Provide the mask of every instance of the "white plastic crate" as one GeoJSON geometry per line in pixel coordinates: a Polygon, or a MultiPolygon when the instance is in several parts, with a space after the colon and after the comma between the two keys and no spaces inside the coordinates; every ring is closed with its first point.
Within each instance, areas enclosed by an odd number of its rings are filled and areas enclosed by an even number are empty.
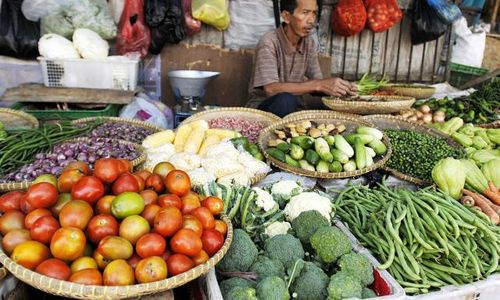
{"type": "Polygon", "coordinates": [[[216,277],[215,268],[212,268],[207,274],[201,277],[200,276],[199,282],[203,292],[207,299],[212,300],[223,300],[223,299],[219,285],[216,277]]]}
{"type": "Polygon", "coordinates": [[[133,59],[122,56],[111,56],[104,59],[50,59],[42,57],[37,58],[41,64],[44,82],[44,85],[48,87],[61,87],[84,88],[107,89],[134,90],[137,85],[139,65],[139,59],[133,59]]]}
{"type": "Polygon", "coordinates": [[[43,83],[42,70],[39,63],[35,60],[23,60],[4,56],[0,56],[0,98],[4,93],[6,89],[14,87],[26,83],[43,83]]]}

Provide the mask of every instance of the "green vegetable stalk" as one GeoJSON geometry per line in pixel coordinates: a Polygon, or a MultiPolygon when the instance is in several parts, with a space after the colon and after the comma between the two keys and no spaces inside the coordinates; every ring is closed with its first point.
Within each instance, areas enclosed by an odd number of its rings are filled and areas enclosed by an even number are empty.
{"type": "Polygon", "coordinates": [[[438,162],[435,166],[432,171],[432,177],[434,181],[440,189],[455,199],[459,199],[461,196],[461,192],[464,187],[466,179],[466,172],[465,168],[460,161],[452,158],[447,158],[438,162]]]}

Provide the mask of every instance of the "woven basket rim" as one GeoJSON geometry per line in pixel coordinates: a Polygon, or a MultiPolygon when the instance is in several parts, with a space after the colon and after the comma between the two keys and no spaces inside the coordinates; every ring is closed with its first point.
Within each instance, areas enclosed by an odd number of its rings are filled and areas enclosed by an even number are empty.
{"type": "Polygon", "coordinates": [[[417,85],[399,84],[392,84],[387,87],[389,88],[408,89],[415,90],[436,90],[436,88],[430,85],[417,85]]]}
{"type": "Polygon", "coordinates": [[[323,104],[334,111],[351,113],[352,114],[370,114],[391,113],[400,111],[411,108],[416,99],[412,97],[394,96],[368,96],[371,98],[379,98],[394,99],[394,101],[349,101],[337,98],[333,98],[323,97],[322,100],[323,104]]]}
{"type": "Polygon", "coordinates": [[[127,123],[150,129],[154,131],[153,133],[154,133],[167,130],[167,129],[162,128],[153,124],[151,124],[147,122],[135,119],[132,119],[116,117],[96,116],[98,117],[88,117],[74,120],[70,123],[73,125],[78,124],[84,124],[88,122],[99,120],[104,120],[112,122],[121,123],[127,123]]]}
{"type": "Polygon", "coordinates": [[[387,153],[372,165],[361,170],[357,170],[348,172],[327,173],[305,170],[297,167],[293,167],[274,158],[265,151],[268,147],[268,146],[264,144],[264,139],[265,135],[289,123],[309,120],[330,119],[333,121],[343,121],[341,120],[352,122],[360,125],[373,126],[370,122],[365,121],[360,118],[347,115],[341,115],[337,114],[335,118],[331,117],[332,112],[326,111],[328,112],[323,114],[317,113],[313,113],[309,115],[305,114],[301,116],[282,120],[269,126],[262,131],[259,137],[258,143],[260,148],[267,160],[277,167],[281,169],[294,174],[297,175],[309,177],[327,179],[334,179],[354,177],[362,175],[377,169],[384,165],[389,159],[392,153],[392,146],[387,136],[384,133],[383,140],[384,143],[387,147],[387,153]]]}
{"type": "MultiPolygon", "coordinates": [[[[377,125],[376,120],[379,119],[389,120],[395,123],[402,123],[410,126],[414,128],[420,129],[420,131],[424,131],[431,135],[439,137],[444,138],[447,143],[451,146],[455,148],[460,148],[462,147],[458,144],[448,136],[432,128],[427,127],[416,124],[398,116],[386,115],[382,115],[375,115],[363,116],[362,118],[370,121],[377,125]]],[[[431,181],[417,178],[394,169],[384,165],[381,169],[388,171],[397,178],[413,183],[417,185],[431,185],[434,183],[431,181]]]]}
{"type": "Polygon", "coordinates": [[[322,110],[318,109],[314,110],[303,110],[295,112],[292,113],[285,116],[282,120],[288,120],[292,118],[295,118],[300,117],[303,115],[308,115],[312,116],[316,114],[319,114],[330,113],[348,116],[353,117],[360,117],[360,115],[355,114],[346,112],[334,111],[326,109],[322,110]]]}
{"type": "Polygon", "coordinates": [[[216,118],[217,117],[224,116],[224,114],[230,114],[234,112],[248,113],[257,116],[264,118],[267,122],[273,123],[281,120],[281,118],[269,112],[263,111],[258,109],[243,107],[224,107],[220,108],[211,109],[207,110],[196,113],[182,121],[178,126],[185,125],[201,119],[206,120],[212,119],[206,117],[214,114],[216,118]]]}
{"type": "Polygon", "coordinates": [[[32,125],[32,128],[39,128],[39,122],[37,118],[32,115],[20,110],[13,109],[9,108],[1,108],[0,106],[0,113],[8,113],[17,116],[26,120],[32,125]]]}
{"type": "Polygon", "coordinates": [[[98,286],[84,285],[56,279],[37,273],[17,264],[4,253],[0,246],[0,263],[11,273],[20,280],[40,290],[54,295],[79,299],[117,299],[130,298],[142,296],[169,290],[185,284],[205,274],[219,262],[224,256],[230,247],[233,237],[233,228],[230,219],[225,215],[221,215],[221,219],[227,224],[227,234],[223,245],[219,251],[215,254],[206,262],[183,273],[160,281],[124,286],[98,286]]]}
{"type": "MultiPolygon", "coordinates": [[[[28,189],[31,185],[33,181],[23,181],[21,182],[12,182],[0,183],[0,191],[7,191],[24,190],[28,189]]],[[[141,145],[131,142],[123,140],[116,140],[122,144],[129,144],[133,145],[140,154],[137,158],[131,161],[133,168],[143,163],[146,159],[145,149],[141,145]]],[[[84,141],[90,139],[87,137],[78,137],[61,142],[63,143],[77,141],[84,141]]]]}

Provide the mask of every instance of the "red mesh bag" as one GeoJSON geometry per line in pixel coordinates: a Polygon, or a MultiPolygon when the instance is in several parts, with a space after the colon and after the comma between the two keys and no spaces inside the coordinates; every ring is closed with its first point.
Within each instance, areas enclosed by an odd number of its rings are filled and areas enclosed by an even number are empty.
{"type": "Polygon", "coordinates": [[[340,0],[334,10],[332,14],[331,20],[332,24],[332,30],[337,34],[343,36],[350,36],[355,35],[363,30],[366,22],[367,16],[365,8],[361,0],[340,0]]]}
{"type": "Polygon", "coordinates": [[[142,58],[147,55],[151,41],[149,28],[146,26],[144,16],[144,0],[126,0],[122,15],[121,16],[118,31],[116,46],[117,53],[121,55],[132,52],[139,52],[142,58]]]}
{"type": "Polygon", "coordinates": [[[390,28],[401,20],[403,14],[396,1],[397,0],[366,0],[365,3],[368,18],[367,21],[368,26],[372,31],[377,32],[382,32],[390,28]]]}

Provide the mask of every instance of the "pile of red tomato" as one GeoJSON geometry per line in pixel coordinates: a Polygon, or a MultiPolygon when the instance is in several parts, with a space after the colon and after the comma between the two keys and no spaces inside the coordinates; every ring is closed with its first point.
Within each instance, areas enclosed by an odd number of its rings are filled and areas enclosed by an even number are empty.
{"type": "Polygon", "coordinates": [[[190,179],[184,171],[174,169],[169,163],[160,163],[153,172],[143,171],[132,173],[132,167],[129,161],[107,158],[96,161],[93,173],[85,162],[70,163],[58,179],[51,175],[44,175],[38,178],[27,192],[13,191],[0,196],[0,229],[3,251],[17,263],[29,269],[50,277],[82,284],[118,286],[157,281],[182,273],[196,266],[204,263],[223,246],[228,226],[221,220],[216,219],[223,209],[223,201],[215,197],[209,197],[203,200],[191,190],[190,179]]]}

